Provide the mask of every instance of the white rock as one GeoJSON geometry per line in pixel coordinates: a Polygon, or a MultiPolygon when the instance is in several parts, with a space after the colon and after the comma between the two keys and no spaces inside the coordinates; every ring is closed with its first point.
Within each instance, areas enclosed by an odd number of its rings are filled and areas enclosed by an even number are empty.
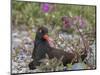
{"type": "Polygon", "coordinates": [[[72,65],[72,70],[79,70],[86,69],[87,66],[83,63],[74,63],[76,64],[72,65]]]}

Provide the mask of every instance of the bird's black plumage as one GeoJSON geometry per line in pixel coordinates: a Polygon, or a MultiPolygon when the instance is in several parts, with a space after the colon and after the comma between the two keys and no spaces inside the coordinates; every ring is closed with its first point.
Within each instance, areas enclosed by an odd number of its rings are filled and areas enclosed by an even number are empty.
{"type": "Polygon", "coordinates": [[[61,50],[54,48],[49,45],[48,41],[43,38],[44,35],[47,34],[48,34],[48,29],[45,27],[41,27],[37,30],[36,34],[35,43],[34,42],[34,47],[33,51],[32,56],[33,61],[29,63],[29,68],[31,69],[35,69],[37,65],[38,66],[39,66],[41,62],[38,61],[46,57],[45,56],[47,53],[50,59],[51,59],[55,57],[59,60],[62,56],[63,57],[62,61],[64,66],[67,64],[72,62],[75,57],[75,54],[63,51],[64,50],[61,50]]]}
{"type": "Polygon", "coordinates": [[[45,58],[45,54],[49,51],[47,50],[50,49],[49,43],[44,39],[43,38],[44,35],[48,33],[48,29],[44,27],[39,27],[41,28],[37,28],[39,29],[37,30],[35,39],[33,52],[32,55],[32,59],[35,59],[30,63],[29,64],[29,68],[31,69],[35,69],[35,66],[40,65],[39,59],[40,60],[44,58],[45,58]]]}
{"type": "Polygon", "coordinates": [[[49,48],[49,44],[44,38],[43,40],[43,35],[47,34],[48,33],[48,29],[44,27],[40,27],[37,31],[36,33],[35,44],[34,42],[34,47],[32,55],[32,58],[35,60],[39,60],[45,57],[45,53],[47,53],[47,48],[49,48]]]}

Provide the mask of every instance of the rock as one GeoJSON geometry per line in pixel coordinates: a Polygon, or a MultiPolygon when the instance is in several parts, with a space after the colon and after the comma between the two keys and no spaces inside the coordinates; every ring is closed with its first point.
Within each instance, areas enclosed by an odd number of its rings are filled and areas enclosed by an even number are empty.
{"type": "Polygon", "coordinates": [[[13,38],[18,37],[19,33],[18,35],[18,32],[14,32],[13,34],[12,32],[12,36],[13,38]]]}
{"type": "Polygon", "coordinates": [[[21,43],[22,43],[22,40],[18,38],[12,38],[12,49],[19,48],[21,43]]]}
{"type": "Polygon", "coordinates": [[[94,43],[90,46],[91,50],[91,53],[89,50],[88,54],[88,58],[87,56],[88,65],[89,63],[90,65],[95,66],[96,63],[94,62],[96,61],[95,52],[96,48],[95,47],[96,43],[95,45],[95,40],[94,43]]]}
{"type": "Polygon", "coordinates": [[[87,65],[83,63],[74,63],[76,64],[72,65],[72,70],[80,70],[87,69],[87,65]]]}
{"type": "Polygon", "coordinates": [[[28,36],[29,35],[28,31],[21,31],[20,36],[24,37],[22,36],[28,36]]]}
{"type": "Polygon", "coordinates": [[[69,34],[64,32],[60,32],[59,34],[59,38],[66,40],[80,39],[79,38],[81,37],[79,35],[73,34],[69,34]]]}

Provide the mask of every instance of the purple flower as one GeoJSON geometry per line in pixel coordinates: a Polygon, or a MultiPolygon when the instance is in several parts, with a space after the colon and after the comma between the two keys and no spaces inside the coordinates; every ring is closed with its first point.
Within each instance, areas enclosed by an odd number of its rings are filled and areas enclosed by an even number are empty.
{"type": "Polygon", "coordinates": [[[46,13],[51,12],[55,10],[55,5],[53,4],[46,3],[42,3],[41,6],[41,10],[46,13]]]}
{"type": "Polygon", "coordinates": [[[80,28],[84,28],[86,24],[84,19],[81,18],[79,21],[80,28]]]}
{"type": "Polygon", "coordinates": [[[72,21],[70,17],[64,16],[60,19],[62,19],[63,25],[64,28],[68,28],[72,26],[72,21]]]}
{"type": "Polygon", "coordinates": [[[50,6],[51,5],[47,3],[43,3],[42,5],[41,3],[41,8],[43,12],[49,12],[50,6]]]}
{"type": "Polygon", "coordinates": [[[65,29],[68,28],[73,28],[74,25],[78,24],[79,26],[79,28],[85,28],[86,26],[86,20],[81,16],[67,17],[69,16],[63,16],[61,19],[63,23],[63,29],[67,30],[65,29]]]}
{"type": "Polygon", "coordinates": [[[85,20],[80,16],[77,16],[73,17],[73,24],[77,24],[78,23],[80,28],[84,28],[86,24],[85,20]]]}

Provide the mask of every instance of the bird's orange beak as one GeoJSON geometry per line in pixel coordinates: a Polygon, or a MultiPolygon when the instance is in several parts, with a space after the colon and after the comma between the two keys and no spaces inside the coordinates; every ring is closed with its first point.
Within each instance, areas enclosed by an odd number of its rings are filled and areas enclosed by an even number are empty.
{"type": "Polygon", "coordinates": [[[44,39],[48,42],[51,47],[54,47],[54,40],[51,38],[46,34],[43,36],[43,40],[44,39]]]}
{"type": "Polygon", "coordinates": [[[43,37],[43,39],[47,40],[48,41],[49,41],[49,37],[46,33],[43,37]]]}

